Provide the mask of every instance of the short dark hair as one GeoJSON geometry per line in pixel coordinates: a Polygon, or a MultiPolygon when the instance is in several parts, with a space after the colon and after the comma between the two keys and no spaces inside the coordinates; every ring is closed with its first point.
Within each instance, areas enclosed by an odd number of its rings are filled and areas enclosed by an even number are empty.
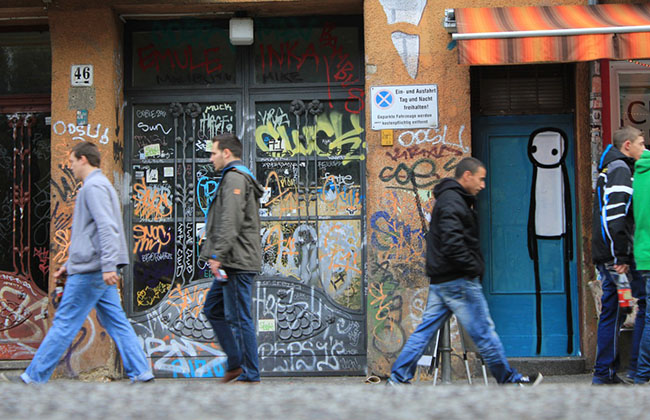
{"type": "Polygon", "coordinates": [[[83,141],[83,142],[78,143],[72,148],[72,152],[76,158],[76,159],[80,159],[82,156],[86,156],[89,164],[94,167],[100,167],[101,158],[99,150],[97,146],[93,143],[83,141]]]}
{"type": "Polygon", "coordinates": [[[221,152],[226,149],[230,150],[233,156],[237,158],[241,158],[243,149],[242,144],[235,134],[231,133],[227,133],[215,136],[211,140],[213,143],[218,141],[218,148],[221,152]]]}
{"type": "Polygon", "coordinates": [[[613,146],[620,150],[622,148],[624,143],[628,140],[633,142],[635,140],[640,136],[642,136],[642,132],[636,128],[629,126],[625,126],[621,128],[614,132],[613,139],[613,146]]]}
{"type": "Polygon", "coordinates": [[[473,174],[475,174],[479,168],[485,168],[484,164],[479,160],[473,157],[466,157],[461,160],[457,165],[455,169],[455,174],[454,176],[457,180],[461,178],[466,171],[470,171],[473,174]]]}

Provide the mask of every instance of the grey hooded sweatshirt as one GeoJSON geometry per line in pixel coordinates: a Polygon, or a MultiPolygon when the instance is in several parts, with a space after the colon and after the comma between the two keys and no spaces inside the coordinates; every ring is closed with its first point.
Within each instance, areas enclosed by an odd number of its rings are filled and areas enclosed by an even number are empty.
{"type": "Polygon", "coordinates": [[[74,209],[68,261],[64,264],[68,274],[87,273],[97,271],[108,272],[115,271],[129,263],[120,205],[116,191],[100,169],[96,169],[88,175],[78,193],[74,209]]]}

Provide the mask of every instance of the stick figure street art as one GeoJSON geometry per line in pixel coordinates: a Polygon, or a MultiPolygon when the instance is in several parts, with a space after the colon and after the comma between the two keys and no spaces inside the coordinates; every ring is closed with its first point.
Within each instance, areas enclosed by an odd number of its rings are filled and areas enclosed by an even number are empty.
{"type": "MultiPolygon", "coordinates": [[[[528,148],[528,156],[533,166],[528,224],[528,247],[529,255],[534,265],[535,287],[536,334],[537,338],[536,352],[540,355],[542,347],[542,283],[540,275],[540,263],[539,240],[562,241],[562,255],[558,255],[562,263],[564,276],[564,293],[566,297],[567,353],[573,353],[573,326],[570,290],[570,276],[569,265],[573,257],[572,224],[572,210],[569,180],[565,160],[567,153],[567,135],[560,129],[547,127],[535,130],[529,137],[528,148]]],[[[552,261],[558,260],[553,256],[552,261]]]]}

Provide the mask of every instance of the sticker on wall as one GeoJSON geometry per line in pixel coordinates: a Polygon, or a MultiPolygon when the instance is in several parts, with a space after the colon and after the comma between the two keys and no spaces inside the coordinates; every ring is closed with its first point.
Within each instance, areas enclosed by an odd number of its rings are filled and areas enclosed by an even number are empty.
{"type": "Polygon", "coordinates": [[[144,171],[135,171],[135,178],[139,180],[143,178],[144,178],[145,174],[144,176],[144,171]]]}
{"type": "Polygon", "coordinates": [[[276,330],[275,321],[274,319],[259,319],[258,322],[258,331],[261,332],[273,332],[276,330]]]}
{"type": "Polygon", "coordinates": [[[270,152],[282,152],[284,149],[284,141],[281,136],[276,139],[271,136],[267,134],[263,134],[263,140],[265,144],[270,152]]]}
{"type": "Polygon", "coordinates": [[[145,158],[149,158],[156,157],[160,155],[160,144],[152,144],[150,145],[146,145],[144,148],[144,152],[145,158]]]}
{"type": "Polygon", "coordinates": [[[394,45],[404,64],[408,74],[413,79],[417,78],[419,55],[419,36],[408,34],[401,32],[393,32],[391,36],[394,45]]]}
{"type": "Polygon", "coordinates": [[[403,22],[418,25],[422,16],[424,8],[426,7],[427,1],[425,0],[379,0],[384,10],[387,17],[388,24],[393,24],[403,22]]]}
{"type": "Polygon", "coordinates": [[[158,177],[158,169],[156,168],[151,168],[146,170],[146,183],[149,184],[154,183],[158,183],[159,178],[158,177]]]}
{"type": "Polygon", "coordinates": [[[85,109],[78,109],[76,112],[76,116],[77,126],[87,126],[88,124],[88,111],[85,109]]]}
{"type": "Polygon", "coordinates": [[[174,175],[174,167],[164,167],[164,177],[173,177],[174,175]]]}

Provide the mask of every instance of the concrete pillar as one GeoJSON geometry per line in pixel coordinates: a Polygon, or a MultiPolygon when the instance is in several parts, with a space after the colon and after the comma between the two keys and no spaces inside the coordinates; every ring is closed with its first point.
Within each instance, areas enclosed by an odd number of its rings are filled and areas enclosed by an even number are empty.
{"type": "MultiPolygon", "coordinates": [[[[121,25],[109,6],[89,9],[62,10],[54,8],[49,9],[49,19],[52,49],[52,122],[51,173],[51,253],[50,272],[54,272],[67,258],[75,196],[81,184],[76,182],[68,166],[68,152],[75,143],[82,141],[94,142],[99,146],[102,157],[101,168],[110,180],[114,180],[114,174],[123,174],[123,99],[122,30],[121,25]],[[92,65],[94,70],[92,87],[71,87],[71,65],[92,65]],[[77,110],[87,110],[87,126],[77,125],[77,110]]],[[[84,324],[55,374],[72,377],[89,375],[96,377],[117,375],[116,351],[112,341],[104,329],[97,321],[93,311],[84,324]]],[[[49,290],[54,291],[54,283],[51,277],[49,290]]]]}

